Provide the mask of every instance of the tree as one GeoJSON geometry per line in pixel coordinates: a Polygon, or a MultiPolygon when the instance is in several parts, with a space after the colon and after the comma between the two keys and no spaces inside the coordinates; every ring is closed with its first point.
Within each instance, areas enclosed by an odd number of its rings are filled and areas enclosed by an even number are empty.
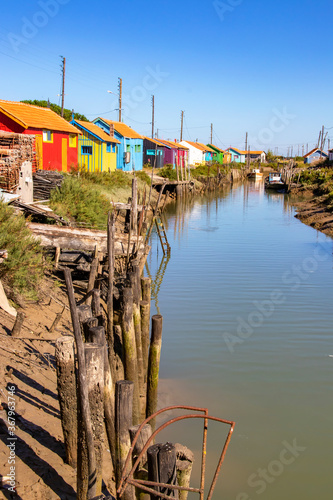
{"type": "MultiPolygon", "coordinates": [[[[22,103],[24,103],[42,107],[48,107],[48,101],[42,100],[23,100],[22,103]]],[[[59,106],[53,103],[50,103],[50,109],[56,113],[61,116],[61,106],[59,106]]],[[[64,116],[63,116],[65,120],[70,122],[72,119],[72,111],[64,108],[64,116]]],[[[74,119],[84,121],[90,121],[83,115],[78,113],[74,113],[74,119]]]]}

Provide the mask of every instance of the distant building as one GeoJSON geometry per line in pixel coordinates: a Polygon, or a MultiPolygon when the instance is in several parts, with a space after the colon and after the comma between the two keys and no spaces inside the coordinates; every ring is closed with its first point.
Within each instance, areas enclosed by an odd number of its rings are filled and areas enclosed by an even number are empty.
{"type": "Polygon", "coordinates": [[[224,151],[216,146],[212,144],[208,144],[207,146],[208,146],[214,151],[213,156],[213,162],[216,162],[221,164],[223,163],[224,151]]]}
{"type": "Polygon", "coordinates": [[[35,145],[38,167],[39,169],[48,170],[69,171],[71,166],[76,166],[78,161],[78,135],[81,133],[76,128],[50,109],[23,103],[0,100],[0,130],[10,132],[33,135],[35,136],[35,145]]]}
{"type": "Polygon", "coordinates": [[[181,167],[187,167],[188,163],[189,148],[175,141],[173,141],[158,139],[161,143],[165,144],[171,148],[170,152],[171,156],[170,158],[165,157],[165,163],[171,163],[175,167],[177,165],[181,167]]]}
{"type": "Polygon", "coordinates": [[[79,129],[82,135],[78,138],[78,161],[79,165],[83,166],[90,172],[110,172],[116,170],[117,164],[117,149],[120,142],[118,139],[107,134],[104,130],[93,123],[73,119],[71,123],[79,129]]]}
{"type": "MultiPolygon", "coordinates": [[[[237,148],[229,147],[226,151],[230,153],[231,155],[231,161],[241,163],[245,163],[247,160],[248,155],[248,151],[238,150],[237,148]]],[[[262,162],[266,162],[266,153],[263,151],[251,151],[250,149],[250,158],[251,162],[256,161],[262,162]]]]}
{"type": "Polygon", "coordinates": [[[120,169],[124,171],[142,170],[143,166],[143,137],[135,131],[129,126],[121,122],[117,122],[98,117],[92,122],[103,129],[107,134],[112,135],[119,140],[117,159],[117,169],[120,169]]]}
{"type": "Polygon", "coordinates": [[[166,164],[165,158],[168,152],[171,148],[167,145],[163,144],[158,140],[147,137],[143,137],[143,165],[149,164],[152,167],[161,168],[166,164]]]}
{"type": "Polygon", "coordinates": [[[304,163],[306,164],[310,164],[317,161],[326,159],[330,156],[328,154],[323,151],[319,148],[315,148],[302,157],[304,158],[304,163]]]}
{"type": "Polygon", "coordinates": [[[202,147],[203,146],[200,147],[197,143],[183,140],[179,143],[189,149],[189,155],[188,160],[189,164],[195,166],[193,165],[205,164],[205,152],[202,147]]]}

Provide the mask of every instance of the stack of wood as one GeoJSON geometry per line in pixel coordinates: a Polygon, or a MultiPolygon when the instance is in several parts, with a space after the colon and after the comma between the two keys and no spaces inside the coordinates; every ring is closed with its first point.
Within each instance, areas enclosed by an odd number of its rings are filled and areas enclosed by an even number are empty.
{"type": "Polygon", "coordinates": [[[33,195],[34,199],[39,200],[45,200],[50,198],[50,194],[51,190],[61,187],[64,177],[60,172],[39,170],[33,174],[33,195]]]}
{"type": "Polygon", "coordinates": [[[30,161],[34,167],[36,163],[35,142],[35,136],[22,134],[4,132],[0,132],[0,188],[1,188],[9,192],[15,192],[19,184],[19,174],[22,163],[26,161],[30,161]]]}

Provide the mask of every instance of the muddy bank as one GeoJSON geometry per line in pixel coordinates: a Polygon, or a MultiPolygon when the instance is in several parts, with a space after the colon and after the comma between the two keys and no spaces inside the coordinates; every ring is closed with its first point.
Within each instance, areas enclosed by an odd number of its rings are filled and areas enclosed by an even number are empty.
{"type": "Polygon", "coordinates": [[[319,231],[320,231],[329,236],[333,237],[333,214],[331,210],[327,205],[327,196],[325,195],[320,196],[316,195],[312,187],[304,187],[293,188],[291,194],[293,201],[294,206],[296,207],[297,213],[295,217],[305,224],[314,228],[319,231]]]}

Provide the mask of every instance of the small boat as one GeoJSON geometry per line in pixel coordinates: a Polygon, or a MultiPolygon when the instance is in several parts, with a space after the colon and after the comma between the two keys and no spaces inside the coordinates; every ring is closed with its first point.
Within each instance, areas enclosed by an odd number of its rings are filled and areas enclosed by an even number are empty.
{"type": "Polygon", "coordinates": [[[263,173],[259,171],[261,170],[257,168],[253,168],[251,172],[249,173],[248,177],[256,180],[261,179],[262,179],[263,175],[263,173]]]}
{"type": "Polygon", "coordinates": [[[282,191],[286,190],[287,186],[283,181],[282,179],[282,175],[281,173],[271,172],[267,178],[265,180],[265,187],[266,189],[270,189],[278,191],[282,191]]]}

